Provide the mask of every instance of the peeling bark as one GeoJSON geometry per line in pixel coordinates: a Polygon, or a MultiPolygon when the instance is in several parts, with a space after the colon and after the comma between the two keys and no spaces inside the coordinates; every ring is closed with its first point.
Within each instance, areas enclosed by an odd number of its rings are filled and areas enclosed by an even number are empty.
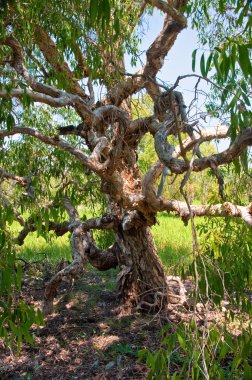
{"type": "Polygon", "coordinates": [[[150,310],[155,311],[161,308],[165,308],[169,303],[175,304],[179,303],[183,304],[186,300],[183,285],[181,282],[176,295],[173,287],[169,285],[169,279],[164,272],[160,259],[158,256],[157,251],[150,228],[144,222],[141,215],[133,215],[131,221],[131,215],[126,215],[123,222],[116,235],[116,239],[120,250],[120,254],[118,260],[120,268],[121,269],[118,275],[119,290],[122,298],[130,307],[135,306],[150,310]]]}

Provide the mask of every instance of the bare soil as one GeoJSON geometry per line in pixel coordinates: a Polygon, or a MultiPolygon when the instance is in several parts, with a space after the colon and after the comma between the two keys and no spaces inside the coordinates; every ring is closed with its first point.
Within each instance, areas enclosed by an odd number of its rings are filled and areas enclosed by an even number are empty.
{"type": "MultiPolygon", "coordinates": [[[[60,287],[58,296],[55,302],[55,313],[46,318],[46,327],[32,329],[35,345],[23,344],[21,352],[18,356],[13,354],[0,343],[0,380],[60,380],[77,379],[100,380],[145,380],[148,370],[145,365],[137,360],[137,352],[141,349],[146,348],[153,351],[159,347],[160,340],[159,331],[168,321],[176,324],[179,320],[190,321],[193,312],[190,303],[192,299],[188,297],[189,304],[187,309],[179,308],[173,313],[173,305],[168,313],[143,314],[138,311],[130,311],[121,307],[116,290],[116,272],[113,270],[101,273],[92,269],[84,274],[80,279],[73,283],[65,282],[60,287]]],[[[21,297],[27,302],[39,308],[43,295],[45,282],[58,268],[36,267],[25,273],[21,297]]],[[[197,318],[199,325],[204,324],[204,305],[197,304],[197,318]]],[[[185,285],[189,296],[193,287],[191,280],[186,280],[185,285]]],[[[213,309],[208,315],[208,321],[216,321],[217,315],[213,309]]],[[[239,333],[240,323],[236,328],[232,325],[232,332],[239,333]]],[[[226,301],[222,313],[224,317],[228,305],[226,301]]],[[[248,291],[247,296],[252,302],[252,293],[248,291]]]]}
{"type": "MultiPolygon", "coordinates": [[[[128,313],[120,307],[116,291],[111,290],[111,277],[115,278],[115,273],[100,276],[98,272],[86,272],[84,276],[73,284],[63,282],[56,302],[55,313],[46,319],[46,326],[39,329],[34,328],[35,345],[23,345],[21,352],[18,356],[13,355],[2,346],[0,346],[0,379],[24,380],[53,379],[91,379],[96,380],[145,379],[147,371],[145,365],[137,361],[137,351],[144,347],[153,348],[158,345],[158,333],[161,327],[151,315],[144,316],[139,313],[128,313]]],[[[38,307],[43,295],[43,279],[31,282],[26,275],[22,298],[38,307]]]]}

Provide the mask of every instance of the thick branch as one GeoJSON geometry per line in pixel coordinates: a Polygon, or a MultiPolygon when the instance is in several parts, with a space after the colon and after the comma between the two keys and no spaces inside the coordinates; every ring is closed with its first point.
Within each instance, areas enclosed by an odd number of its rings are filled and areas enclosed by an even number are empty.
{"type": "Polygon", "coordinates": [[[23,77],[27,83],[34,91],[42,93],[54,97],[60,97],[65,93],[53,87],[36,81],[26,68],[24,64],[24,59],[21,46],[18,40],[14,36],[10,36],[0,43],[4,44],[12,48],[13,52],[13,58],[11,64],[14,68],[16,70],[17,74],[23,77]]]}
{"type": "Polygon", "coordinates": [[[147,0],[148,3],[162,11],[173,18],[173,20],[180,24],[182,25],[180,26],[186,27],[187,25],[187,21],[185,17],[174,8],[169,2],[165,2],[161,0],[147,0]]]}
{"type": "Polygon", "coordinates": [[[98,163],[97,163],[89,157],[79,150],[75,148],[70,144],[64,140],[59,138],[58,136],[52,137],[46,136],[35,130],[31,128],[27,127],[15,127],[11,130],[0,131],[0,139],[6,137],[12,136],[16,134],[23,134],[32,136],[37,139],[49,145],[56,146],[72,154],[88,168],[101,175],[101,168],[98,163]]]}
{"type": "Polygon", "coordinates": [[[8,98],[12,97],[22,99],[24,95],[29,97],[32,101],[47,104],[53,107],[60,107],[69,106],[76,107],[79,113],[83,118],[87,120],[92,121],[93,115],[92,113],[84,101],[77,95],[73,95],[68,93],[62,92],[60,97],[56,98],[46,94],[38,92],[28,89],[24,90],[20,88],[17,88],[10,91],[0,90],[0,98],[8,98]]]}
{"type": "MultiPolygon", "coordinates": [[[[166,19],[162,30],[158,36],[150,46],[146,53],[147,60],[145,65],[134,75],[129,77],[124,81],[118,84],[109,91],[106,101],[119,106],[125,98],[126,99],[131,95],[146,87],[150,95],[154,98],[157,96],[155,83],[155,79],[156,75],[163,65],[164,59],[173,45],[178,35],[186,26],[185,18],[176,11],[176,9],[171,7],[167,4],[166,11],[168,16],[166,19]],[[169,17],[171,12],[175,18],[169,17]]],[[[158,0],[156,4],[161,4],[158,0]]]]}
{"type": "MultiPolygon", "coordinates": [[[[70,231],[70,223],[68,222],[57,223],[50,221],[48,225],[48,231],[54,231],[57,237],[58,236],[62,236],[66,233],[70,231]]],[[[33,223],[25,223],[24,227],[20,232],[17,238],[17,242],[18,246],[23,244],[25,239],[28,234],[37,230],[37,225],[33,223]]],[[[45,224],[46,223],[42,222],[42,230],[45,231],[45,224]]]]}
{"type": "Polygon", "coordinates": [[[83,241],[85,252],[85,253],[90,264],[99,270],[104,271],[113,268],[117,267],[118,265],[117,255],[119,251],[119,247],[116,242],[110,247],[106,250],[103,250],[96,246],[91,234],[89,232],[83,235],[83,241]]]}
{"type": "MultiPolygon", "coordinates": [[[[237,137],[233,144],[227,149],[221,153],[209,155],[209,156],[197,159],[193,162],[192,171],[198,172],[203,170],[207,168],[211,168],[213,164],[217,167],[232,162],[235,158],[240,156],[247,147],[252,145],[252,127],[243,130],[237,137]]],[[[168,132],[164,128],[159,130],[156,134],[159,139],[155,139],[155,145],[156,151],[161,162],[170,169],[173,173],[180,174],[185,173],[188,169],[188,162],[175,158],[171,153],[169,149],[169,145],[167,141],[167,136],[168,132]]],[[[190,142],[191,145],[196,145],[192,142],[190,142]]],[[[204,137],[208,139],[207,135],[204,137]]]]}
{"type": "MultiPolygon", "coordinates": [[[[238,217],[245,221],[248,226],[252,229],[252,202],[250,205],[246,206],[235,205],[229,202],[224,202],[226,203],[207,206],[205,205],[190,205],[193,216],[202,216],[225,217],[229,216],[232,217],[238,217]]],[[[160,204],[160,211],[174,211],[183,218],[186,222],[189,218],[189,210],[185,202],[180,202],[172,200],[171,201],[167,200],[163,200],[160,204]]]]}
{"type": "MultiPolygon", "coordinates": [[[[163,170],[163,164],[158,160],[147,173],[143,180],[143,193],[145,197],[145,200],[151,208],[153,212],[163,211],[167,211],[169,212],[173,211],[177,213],[184,221],[188,221],[190,215],[190,211],[186,203],[175,200],[167,200],[161,197],[157,197],[156,194],[157,192],[155,183],[157,179],[161,174],[163,170]]],[[[242,219],[252,228],[252,203],[248,206],[241,206],[226,202],[226,203],[214,205],[207,206],[203,205],[190,205],[191,210],[194,216],[216,216],[223,217],[228,216],[235,217],[239,217],[242,219]]]]}
{"type": "MultiPolygon", "coordinates": [[[[91,218],[84,222],[78,221],[74,216],[74,211],[72,216],[69,211],[71,221],[69,222],[65,221],[61,223],[56,223],[52,221],[49,221],[48,228],[49,231],[53,231],[58,236],[62,236],[66,233],[71,231],[78,226],[84,233],[92,229],[98,229],[102,230],[107,229],[112,229],[116,227],[116,223],[112,215],[109,214],[99,218],[91,218]]],[[[37,230],[37,227],[35,223],[29,221],[25,222],[21,218],[21,222],[18,218],[20,215],[15,216],[19,222],[24,228],[20,232],[17,238],[17,244],[22,245],[26,237],[29,233],[37,230]]],[[[45,224],[46,223],[42,222],[42,230],[45,231],[45,224]]]]}
{"type": "Polygon", "coordinates": [[[10,179],[16,182],[22,186],[27,186],[28,181],[27,177],[18,176],[11,173],[5,172],[1,167],[0,169],[0,180],[4,178],[5,179],[10,179]]]}
{"type": "Polygon", "coordinates": [[[79,96],[84,99],[89,99],[85,92],[74,77],[74,73],[70,69],[67,64],[62,58],[62,57],[53,41],[42,26],[37,26],[35,34],[36,43],[37,43],[45,58],[49,62],[56,72],[64,74],[69,84],[72,87],[71,91],[79,96]]]}
{"type": "MultiPolygon", "coordinates": [[[[193,134],[193,138],[191,137],[186,138],[182,143],[183,147],[183,151],[186,152],[192,150],[196,144],[200,144],[204,142],[213,140],[214,139],[218,139],[227,138],[228,136],[228,127],[226,126],[219,125],[215,127],[210,127],[206,129],[198,131],[194,131],[193,134]]],[[[175,157],[179,157],[181,154],[181,150],[180,146],[177,146],[174,151],[173,155],[171,156],[175,157]]]]}

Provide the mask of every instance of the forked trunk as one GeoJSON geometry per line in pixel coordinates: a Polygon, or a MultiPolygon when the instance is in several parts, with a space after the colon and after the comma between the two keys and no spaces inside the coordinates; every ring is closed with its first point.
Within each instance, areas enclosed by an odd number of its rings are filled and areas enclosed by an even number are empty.
{"type": "Polygon", "coordinates": [[[157,253],[157,251],[150,227],[142,225],[125,230],[121,228],[117,234],[117,242],[121,250],[121,254],[119,258],[119,265],[121,269],[118,278],[120,292],[124,302],[133,306],[137,306],[144,309],[155,310],[166,307],[170,303],[185,303],[184,287],[178,277],[167,277],[163,269],[161,261],[157,253]]]}

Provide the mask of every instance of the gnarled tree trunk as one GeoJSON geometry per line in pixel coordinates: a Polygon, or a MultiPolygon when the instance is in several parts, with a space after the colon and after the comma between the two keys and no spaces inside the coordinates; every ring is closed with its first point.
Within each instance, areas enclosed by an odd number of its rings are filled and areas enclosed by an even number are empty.
{"type": "Polygon", "coordinates": [[[165,308],[169,302],[173,304],[178,303],[182,304],[186,301],[184,288],[182,283],[179,278],[166,275],[163,269],[161,261],[157,253],[157,251],[150,227],[145,224],[133,226],[127,228],[122,224],[116,235],[116,239],[121,251],[118,260],[121,271],[118,276],[119,288],[123,301],[128,305],[150,310],[157,310],[161,308],[165,308]]]}

